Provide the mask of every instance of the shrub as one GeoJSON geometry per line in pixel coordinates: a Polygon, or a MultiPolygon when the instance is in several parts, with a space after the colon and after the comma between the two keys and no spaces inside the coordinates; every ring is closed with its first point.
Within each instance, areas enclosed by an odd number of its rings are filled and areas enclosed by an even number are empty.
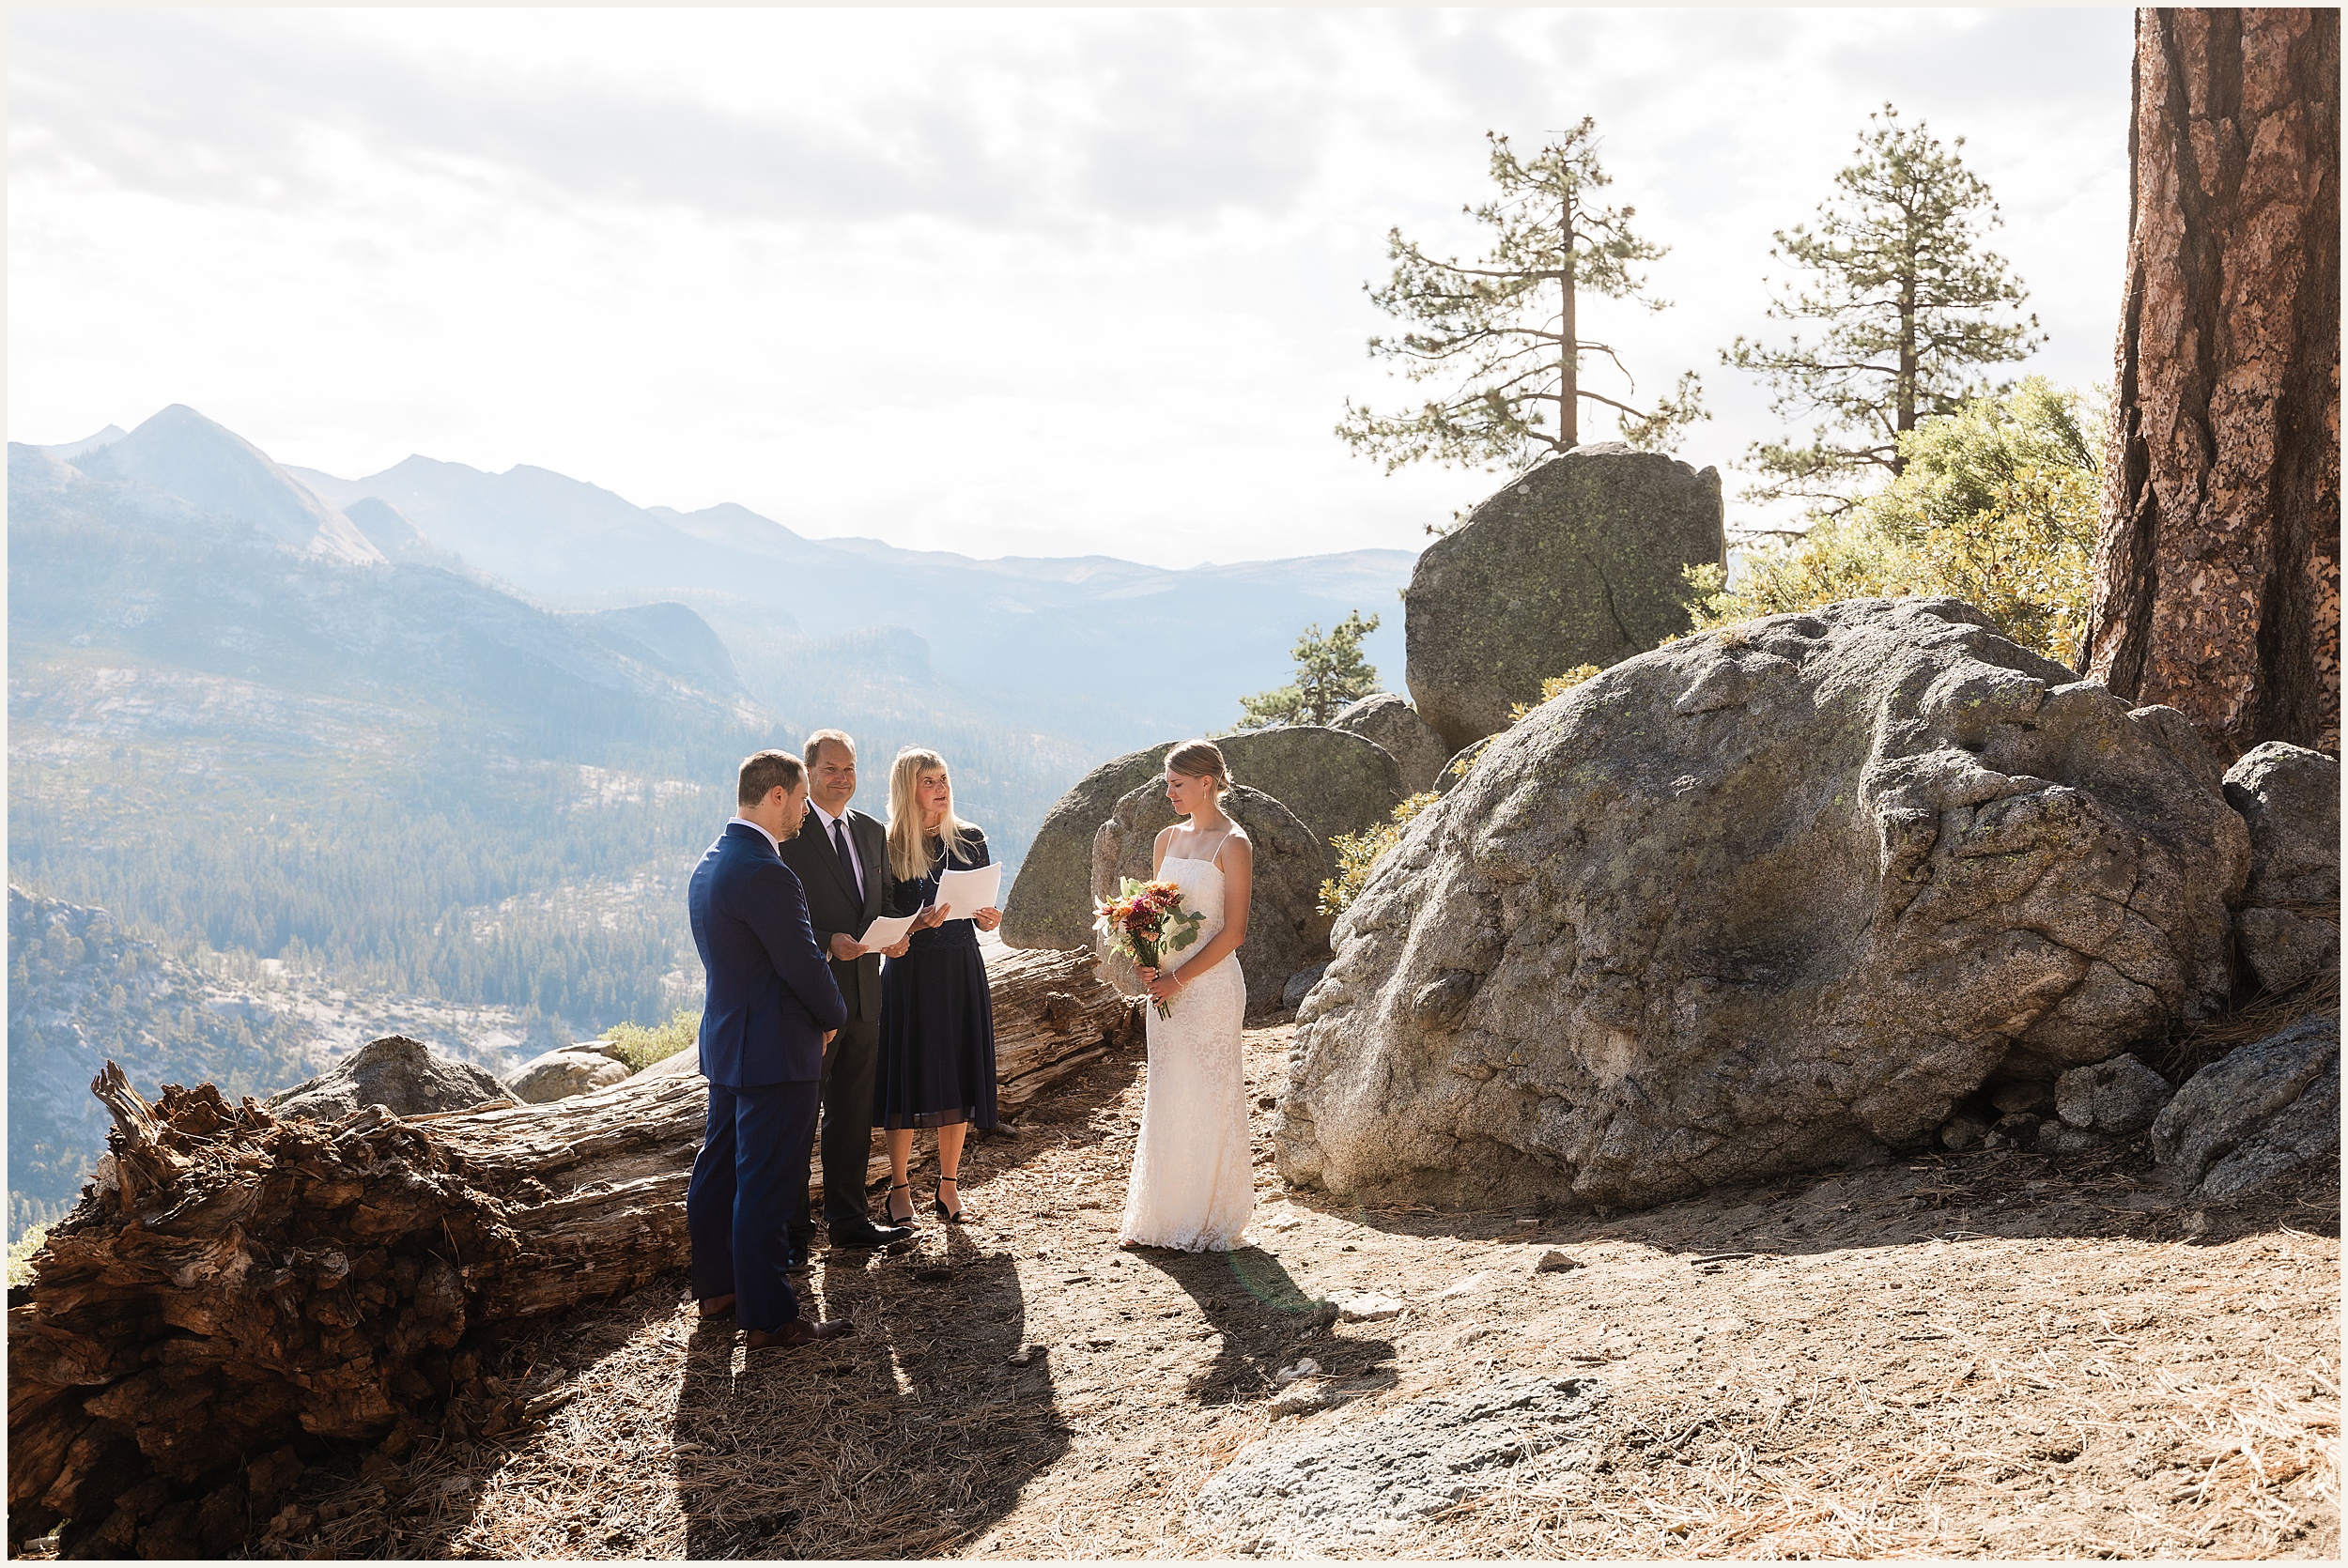
{"type": "Polygon", "coordinates": [[[630,1072],[637,1071],[697,1044],[701,1015],[697,1008],[678,1008],[666,1022],[649,1026],[623,1022],[609,1030],[606,1037],[630,1072]]]}
{"type": "Polygon", "coordinates": [[[49,1230],[48,1225],[36,1225],[28,1228],[21,1238],[8,1246],[7,1257],[7,1284],[11,1286],[29,1284],[31,1281],[30,1262],[44,1243],[49,1230]]]}
{"type": "Polygon", "coordinates": [[[1440,797],[1431,792],[1412,795],[1395,807],[1388,821],[1357,833],[1338,836],[1330,840],[1337,855],[1338,876],[1321,884],[1320,911],[1334,917],[1350,905],[1363,889],[1377,861],[1398,841],[1409,822],[1440,797]]]}
{"type": "Polygon", "coordinates": [[[1600,666],[1585,663],[1559,675],[1544,679],[1538,699],[1533,702],[1521,702],[1513,705],[1509,716],[1510,726],[1520,722],[1537,708],[1600,673],[1600,666]]]}
{"type": "Polygon", "coordinates": [[[1808,609],[1843,598],[1915,595],[1961,597],[1987,613],[2006,635],[2046,655],[2075,666],[2086,604],[2101,484],[2100,461],[2082,398],[2033,377],[2004,396],[1978,398],[1957,413],[1926,421],[1898,439],[1906,469],[1889,486],[1838,518],[1819,520],[1798,543],[1749,551],[1742,579],[1731,590],[1717,565],[1689,569],[1695,631],[1707,631],[1759,616],[1808,609]]]}

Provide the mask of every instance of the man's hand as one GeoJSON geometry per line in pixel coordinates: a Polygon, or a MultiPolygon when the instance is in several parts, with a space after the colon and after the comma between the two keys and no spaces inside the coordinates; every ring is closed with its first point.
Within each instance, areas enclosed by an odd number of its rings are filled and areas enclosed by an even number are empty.
{"type": "Polygon", "coordinates": [[[832,933],[829,945],[829,955],[834,961],[844,962],[854,961],[867,950],[844,933],[832,933]]]}
{"type": "Polygon", "coordinates": [[[826,1049],[836,1037],[838,1030],[827,1030],[822,1034],[822,1044],[826,1049]]]}
{"type": "Polygon", "coordinates": [[[883,956],[891,959],[903,958],[909,949],[910,944],[909,935],[900,939],[897,943],[880,949],[883,956]]]}
{"type": "Polygon", "coordinates": [[[999,924],[1003,915],[998,908],[989,906],[974,912],[973,918],[979,930],[985,931],[993,931],[999,924]]]}

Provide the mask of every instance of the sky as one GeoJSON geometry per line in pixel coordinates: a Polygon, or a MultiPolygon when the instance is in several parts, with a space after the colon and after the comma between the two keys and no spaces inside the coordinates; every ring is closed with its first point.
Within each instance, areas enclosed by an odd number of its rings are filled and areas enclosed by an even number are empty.
{"type": "Polygon", "coordinates": [[[1884,102],[1952,141],[2001,204],[1991,242],[2026,283],[2047,343],[2023,368],[2082,388],[2108,380],[2124,259],[2129,10],[8,10],[8,438],[48,444],[189,403],[286,462],[357,478],[418,453],[494,471],[531,463],[681,510],[735,500],[811,536],[856,534],[978,556],[1104,554],[1175,566],[1374,546],[1411,548],[1505,476],[1422,464],[1391,477],[1333,436],[1347,399],[1387,409],[1425,394],[1367,356],[1391,226],[1443,254],[1476,250],[1462,207],[1486,196],[1487,129],[1526,146],[1593,115],[1616,200],[1668,254],[1648,270],[1661,314],[1585,300],[1583,329],[1619,346],[1644,396],[1697,369],[1712,413],[1679,455],[1723,471],[1732,530],[1776,520],[1738,499],[1747,445],[1786,433],[1764,386],[1717,361],[1737,334],[1780,340],[1767,316],[1772,232],[1810,218],[1884,102]]]}

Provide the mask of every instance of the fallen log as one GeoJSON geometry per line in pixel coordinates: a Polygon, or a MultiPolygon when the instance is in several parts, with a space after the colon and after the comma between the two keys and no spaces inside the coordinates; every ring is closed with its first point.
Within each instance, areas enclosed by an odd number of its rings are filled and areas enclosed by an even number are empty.
{"type": "MultiPolygon", "coordinates": [[[[275,1115],[251,1099],[231,1106],[213,1085],[167,1086],[150,1106],[111,1061],[91,1087],[114,1117],[108,1150],[79,1207],[52,1231],[32,1263],[33,1284],[9,1292],[8,1526],[12,1548],[63,1523],[67,1556],[180,1556],[228,1551],[256,1525],[298,1449],[333,1440],[380,1441],[394,1457],[432,1424],[458,1437],[510,1429],[529,1419],[517,1397],[480,1375],[474,1348],[503,1327],[633,1291],[687,1262],[684,1191],[703,1123],[707,1087],[696,1073],[642,1074],[591,1096],[402,1118],[372,1106],[332,1122],[275,1115]]],[[[1020,1102],[1135,1028],[1133,1006],[1092,975],[1090,954],[1012,953],[990,967],[1001,1073],[1020,1102]]]]}

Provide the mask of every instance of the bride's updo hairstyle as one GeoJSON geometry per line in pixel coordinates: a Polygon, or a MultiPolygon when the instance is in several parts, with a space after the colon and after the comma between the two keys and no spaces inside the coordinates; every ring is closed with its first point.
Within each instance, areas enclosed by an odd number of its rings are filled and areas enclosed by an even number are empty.
{"type": "Polygon", "coordinates": [[[1225,756],[1214,744],[1205,739],[1192,739],[1180,744],[1166,753],[1163,763],[1166,768],[1189,776],[1209,779],[1213,785],[1217,799],[1233,785],[1225,756]]]}

